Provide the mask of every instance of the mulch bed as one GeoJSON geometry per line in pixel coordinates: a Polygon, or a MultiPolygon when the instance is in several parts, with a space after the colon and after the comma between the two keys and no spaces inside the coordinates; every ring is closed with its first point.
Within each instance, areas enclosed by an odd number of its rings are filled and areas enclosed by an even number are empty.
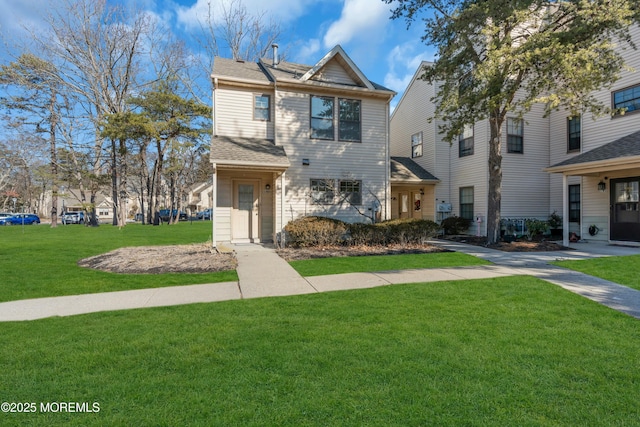
{"type": "Polygon", "coordinates": [[[463,235],[461,236],[446,236],[442,239],[463,243],[480,246],[507,252],[538,252],[572,250],[572,248],[566,247],[555,242],[542,239],[533,240],[533,241],[518,239],[512,242],[500,242],[490,245],[486,245],[486,237],[467,236],[463,235]]]}
{"type": "Polygon", "coordinates": [[[281,257],[287,261],[310,259],[316,258],[339,257],[357,256],[380,255],[412,254],[442,252],[450,252],[447,250],[434,245],[425,244],[421,245],[401,245],[379,246],[325,246],[297,248],[288,248],[278,249],[277,252],[281,257]]]}

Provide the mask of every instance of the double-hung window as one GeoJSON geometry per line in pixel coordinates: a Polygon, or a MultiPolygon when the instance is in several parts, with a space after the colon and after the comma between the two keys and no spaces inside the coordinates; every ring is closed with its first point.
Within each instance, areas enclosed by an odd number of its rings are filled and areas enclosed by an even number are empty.
{"type": "Polygon", "coordinates": [[[580,222],[580,212],[581,208],[580,195],[580,185],[568,185],[569,209],[568,211],[569,215],[569,222],[580,222]]]}
{"type": "Polygon", "coordinates": [[[263,94],[255,94],[254,97],[254,120],[270,121],[270,96],[263,94]]]}
{"type": "Polygon", "coordinates": [[[411,157],[414,158],[421,157],[423,154],[423,132],[419,132],[414,134],[411,137],[411,157]]]}
{"type": "Polygon", "coordinates": [[[460,205],[460,217],[473,221],[474,217],[474,187],[462,187],[459,189],[460,205]]]}
{"type": "Polygon", "coordinates": [[[567,119],[567,152],[579,151],[581,147],[581,116],[573,117],[567,119]]]}
{"type": "Polygon", "coordinates": [[[626,113],[632,112],[640,109],[640,85],[637,85],[617,91],[613,92],[612,97],[613,108],[617,110],[618,109],[624,109],[626,113]]]}
{"type": "Polygon", "coordinates": [[[339,184],[339,189],[341,197],[346,201],[353,205],[358,205],[362,204],[361,181],[357,180],[341,180],[339,184]]]}
{"type": "Polygon", "coordinates": [[[462,133],[459,137],[459,157],[469,156],[474,154],[474,129],[473,125],[465,125],[464,129],[462,133]]]}
{"type": "Polygon", "coordinates": [[[523,153],[523,123],[522,119],[514,118],[507,118],[507,153],[523,153]]]}
{"type": "Polygon", "coordinates": [[[361,142],[361,103],[359,100],[339,99],[339,116],[338,137],[340,141],[361,142]]]}
{"type": "Polygon", "coordinates": [[[311,196],[312,204],[330,204],[334,203],[334,180],[328,179],[311,179],[310,182],[311,196]]]}
{"type": "Polygon", "coordinates": [[[335,139],[334,126],[334,98],[329,97],[311,96],[311,138],[322,139],[327,139],[331,140],[335,139]]]}

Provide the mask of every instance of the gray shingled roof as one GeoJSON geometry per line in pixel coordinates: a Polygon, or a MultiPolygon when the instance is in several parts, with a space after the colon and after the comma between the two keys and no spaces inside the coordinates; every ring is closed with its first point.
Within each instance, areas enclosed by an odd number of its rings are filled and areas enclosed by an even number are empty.
{"type": "Polygon", "coordinates": [[[391,181],[438,181],[438,179],[411,159],[406,157],[391,157],[391,181]]]}
{"type": "Polygon", "coordinates": [[[283,147],[275,145],[273,141],[264,139],[217,136],[212,139],[211,153],[210,157],[212,162],[222,164],[246,165],[285,168],[289,167],[290,163],[283,147]]]}
{"type": "Polygon", "coordinates": [[[561,167],[608,160],[625,157],[640,156],[640,130],[614,141],[551,166],[551,168],[561,167]]]}
{"type": "MultiPolygon", "coordinates": [[[[269,74],[270,73],[274,76],[276,80],[298,80],[310,70],[313,66],[300,64],[284,61],[280,61],[276,67],[273,66],[271,60],[265,59],[259,63],[240,61],[215,56],[212,75],[222,77],[232,77],[238,79],[243,79],[257,81],[267,83],[271,81],[269,74]]],[[[392,92],[392,90],[385,87],[374,82],[371,82],[375,89],[392,92]]]]}

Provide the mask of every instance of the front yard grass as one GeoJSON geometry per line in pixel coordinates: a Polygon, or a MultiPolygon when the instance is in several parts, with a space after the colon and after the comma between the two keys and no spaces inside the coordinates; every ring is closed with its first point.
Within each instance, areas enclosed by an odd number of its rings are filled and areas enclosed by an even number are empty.
{"type": "Polygon", "coordinates": [[[211,221],[158,226],[130,224],[122,228],[104,225],[95,228],[78,225],[59,226],[55,229],[45,224],[21,227],[0,227],[0,298],[0,302],[30,298],[92,293],[193,284],[237,281],[236,271],[200,274],[116,274],[82,268],[76,264],[80,259],[108,252],[121,247],[156,245],[174,245],[206,242],[211,237],[211,221]]]}
{"type": "Polygon", "coordinates": [[[320,258],[305,260],[290,261],[290,265],[304,277],[312,276],[360,272],[367,272],[429,268],[440,268],[477,265],[486,265],[492,263],[473,256],[456,252],[434,252],[434,253],[366,256],[320,258]]]}
{"type": "Polygon", "coordinates": [[[0,413],[1,425],[96,426],[108,425],[277,426],[404,426],[415,425],[454,426],[465,425],[518,426],[637,425],[640,418],[640,370],[640,331],[637,320],[542,281],[529,276],[390,286],[362,290],[125,311],[2,324],[3,344],[0,348],[0,394],[2,402],[78,402],[99,403],[100,413],[0,413]]]}
{"type": "Polygon", "coordinates": [[[640,291],[640,276],[638,273],[640,270],[640,255],[633,255],[629,256],[605,257],[580,260],[556,261],[551,264],[581,272],[633,288],[640,291]]]}

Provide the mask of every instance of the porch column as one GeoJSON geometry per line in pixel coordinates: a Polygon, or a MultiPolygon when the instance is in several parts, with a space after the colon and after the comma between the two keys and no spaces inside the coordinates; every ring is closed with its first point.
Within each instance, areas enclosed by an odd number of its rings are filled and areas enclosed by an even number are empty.
{"type": "Polygon", "coordinates": [[[217,205],[217,174],[216,165],[214,162],[213,166],[212,185],[212,204],[211,211],[212,233],[212,247],[215,249],[217,245],[216,227],[217,223],[216,211],[217,205]]]}
{"type": "Polygon", "coordinates": [[[562,176],[562,192],[563,198],[562,207],[563,229],[563,246],[569,246],[569,217],[568,194],[568,177],[565,173],[562,176]]]}
{"type": "Polygon", "coordinates": [[[280,246],[284,248],[285,242],[284,232],[285,204],[285,174],[284,170],[280,176],[281,185],[280,186],[280,205],[281,203],[280,210],[280,246]]]}

